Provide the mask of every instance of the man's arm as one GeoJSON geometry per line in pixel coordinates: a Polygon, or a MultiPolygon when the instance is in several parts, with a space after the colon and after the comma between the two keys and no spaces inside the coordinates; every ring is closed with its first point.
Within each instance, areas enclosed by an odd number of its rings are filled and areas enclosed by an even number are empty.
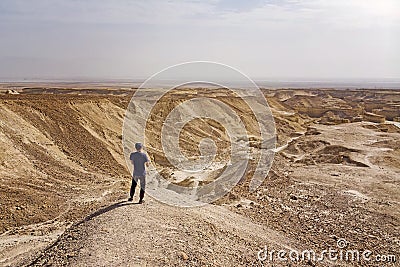
{"type": "Polygon", "coordinates": [[[133,167],[133,169],[131,170],[133,170],[132,174],[134,171],[134,160],[133,153],[131,153],[130,156],[130,160],[133,167]]]}
{"type": "Polygon", "coordinates": [[[132,168],[133,173],[132,171],[133,174],[134,170],[134,162],[135,161],[131,160],[131,163],[133,167],[132,168]]]}

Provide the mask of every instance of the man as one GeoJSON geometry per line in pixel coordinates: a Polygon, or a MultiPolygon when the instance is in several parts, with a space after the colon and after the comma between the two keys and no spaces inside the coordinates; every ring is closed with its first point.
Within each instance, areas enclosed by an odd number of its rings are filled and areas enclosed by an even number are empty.
{"type": "Polygon", "coordinates": [[[138,203],[141,204],[144,202],[143,200],[145,192],[145,180],[146,172],[145,165],[148,166],[148,164],[149,160],[146,154],[141,151],[143,147],[141,143],[137,143],[136,142],[135,147],[137,151],[133,153],[131,153],[130,158],[131,161],[133,165],[133,172],[132,183],[130,191],[130,198],[127,200],[132,202],[138,180],[140,181],[140,199],[138,203]]]}

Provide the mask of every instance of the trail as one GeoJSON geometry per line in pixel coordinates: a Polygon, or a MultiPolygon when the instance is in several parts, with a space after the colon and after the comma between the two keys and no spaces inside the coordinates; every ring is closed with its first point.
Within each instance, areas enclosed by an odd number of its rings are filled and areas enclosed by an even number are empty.
{"type": "Polygon", "coordinates": [[[198,208],[183,208],[168,206],[147,197],[146,202],[141,205],[131,202],[121,201],[100,210],[68,230],[55,245],[47,250],[35,261],[30,266],[74,266],[178,266],[185,265],[194,266],[230,266],[258,264],[257,255],[258,251],[266,245],[276,250],[283,249],[289,250],[300,245],[295,244],[284,236],[264,226],[253,223],[247,218],[230,211],[224,207],[212,205],[208,205],[198,208]]]}

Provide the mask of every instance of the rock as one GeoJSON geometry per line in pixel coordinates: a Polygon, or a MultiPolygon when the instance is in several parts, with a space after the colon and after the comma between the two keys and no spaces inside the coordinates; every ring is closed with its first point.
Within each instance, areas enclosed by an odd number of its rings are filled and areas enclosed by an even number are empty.
{"type": "Polygon", "coordinates": [[[318,135],[322,133],[320,132],[319,132],[316,128],[312,127],[308,127],[306,132],[305,135],[318,135]]]}
{"type": "Polygon", "coordinates": [[[74,252],[71,252],[66,255],[68,259],[69,258],[74,257],[76,256],[74,252]]]}
{"type": "Polygon", "coordinates": [[[189,257],[185,252],[181,251],[179,253],[179,257],[184,260],[188,260],[189,258],[189,257]]]}
{"type": "Polygon", "coordinates": [[[383,116],[368,112],[365,112],[363,115],[363,120],[377,123],[384,123],[385,121],[385,117],[383,116]]]}
{"type": "Polygon", "coordinates": [[[376,109],[372,109],[372,112],[375,114],[380,115],[384,117],[388,120],[394,120],[394,118],[399,116],[400,115],[400,111],[399,106],[395,105],[391,106],[390,104],[387,106],[381,107],[376,109]]]}
{"type": "Polygon", "coordinates": [[[20,93],[15,90],[8,90],[7,89],[6,94],[10,94],[15,95],[20,93]]]}

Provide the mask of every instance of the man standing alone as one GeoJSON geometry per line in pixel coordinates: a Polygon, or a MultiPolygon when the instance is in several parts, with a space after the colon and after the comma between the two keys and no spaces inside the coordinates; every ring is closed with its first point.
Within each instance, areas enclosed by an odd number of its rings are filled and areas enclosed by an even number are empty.
{"type": "Polygon", "coordinates": [[[130,159],[133,165],[133,172],[132,183],[130,191],[130,198],[127,200],[132,202],[138,180],[140,181],[140,199],[138,203],[142,205],[145,192],[145,180],[146,172],[145,165],[148,165],[149,160],[146,154],[142,152],[142,147],[143,147],[141,143],[137,143],[136,142],[135,147],[137,151],[133,153],[130,154],[130,159]]]}

